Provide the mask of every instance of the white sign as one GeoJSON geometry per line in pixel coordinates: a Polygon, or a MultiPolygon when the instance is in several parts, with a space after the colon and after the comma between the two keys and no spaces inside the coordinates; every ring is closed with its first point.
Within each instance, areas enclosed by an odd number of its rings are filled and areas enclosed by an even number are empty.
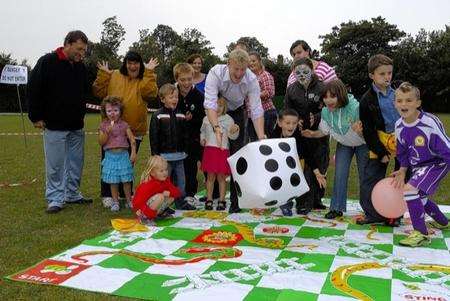
{"type": "Polygon", "coordinates": [[[27,84],[27,77],[28,73],[27,68],[26,66],[10,65],[5,65],[5,66],[2,71],[0,79],[0,83],[9,84],[13,84],[17,85],[22,84],[27,84]]]}

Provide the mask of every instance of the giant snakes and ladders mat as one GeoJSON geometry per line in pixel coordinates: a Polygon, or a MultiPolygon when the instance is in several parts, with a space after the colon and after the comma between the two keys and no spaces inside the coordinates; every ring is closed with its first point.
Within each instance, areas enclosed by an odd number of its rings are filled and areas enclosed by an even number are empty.
{"type": "Polygon", "coordinates": [[[144,232],[120,232],[113,230],[100,236],[83,241],[80,245],[47,259],[28,269],[8,277],[12,280],[53,285],[76,289],[150,300],[245,300],[249,301],[282,300],[450,300],[450,230],[431,230],[432,243],[426,247],[416,248],[401,247],[397,242],[413,230],[407,219],[398,229],[382,226],[358,226],[352,220],[352,214],[358,214],[357,205],[345,216],[336,222],[322,218],[324,212],[314,212],[306,216],[282,217],[278,211],[256,214],[249,212],[234,214],[213,211],[177,212],[174,218],[159,221],[144,232]]]}

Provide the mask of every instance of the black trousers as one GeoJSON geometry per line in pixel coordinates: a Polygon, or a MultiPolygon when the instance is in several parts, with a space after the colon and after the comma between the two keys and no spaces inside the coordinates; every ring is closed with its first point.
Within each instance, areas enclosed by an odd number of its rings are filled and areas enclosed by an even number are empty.
{"type": "Polygon", "coordinates": [[[194,156],[188,153],[188,157],[184,160],[185,180],[185,196],[193,197],[197,192],[198,187],[197,172],[198,171],[197,164],[198,160],[197,156],[194,156]]]}
{"type": "MultiPolygon", "coordinates": [[[[387,219],[382,216],[377,212],[373,206],[371,196],[374,186],[381,180],[385,178],[388,165],[388,163],[383,163],[377,159],[369,159],[367,165],[364,170],[364,174],[361,186],[360,197],[360,204],[362,208],[367,219],[373,221],[383,221],[387,219]]],[[[396,158],[394,170],[398,170],[400,166],[396,158]]],[[[410,171],[408,170],[406,174],[406,181],[410,176],[410,171]]]]}
{"type": "MultiPolygon", "coordinates": [[[[309,191],[297,199],[296,209],[312,209],[321,203],[321,199],[323,198],[325,193],[325,189],[320,187],[315,176],[313,171],[309,165],[305,163],[304,175],[310,189],[309,191]]],[[[305,147],[305,152],[312,154],[312,159],[317,163],[317,167],[322,174],[326,173],[329,163],[329,154],[330,150],[329,143],[329,137],[328,136],[318,139],[310,138],[312,139],[305,138],[303,142],[302,141],[302,146],[305,147]]]]}
{"type": "MultiPolygon", "coordinates": [[[[101,195],[99,195],[103,198],[107,197],[111,197],[111,193],[110,184],[106,183],[101,180],[101,195]]],[[[122,183],[120,183],[119,186],[119,193],[120,197],[124,198],[125,196],[122,183]]],[[[136,153],[138,152],[140,144],[143,141],[139,139],[136,139],[136,153]]],[[[103,148],[101,148],[101,160],[103,160],[105,155],[103,148]]],[[[131,147],[128,148],[128,153],[131,154],[131,147]]],[[[131,186],[133,189],[133,183],[132,181],[131,186]]]]}
{"type": "MultiPolygon", "coordinates": [[[[233,111],[229,111],[226,113],[234,119],[234,123],[238,125],[240,129],[238,138],[234,140],[230,140],[230,155],[235,153],[244,146],[244,138],[246,131],[246,126],[245,122],[246,116],[244,109],[244,106],[242,106],[233,111]]],[[[231,175],[230,182],[230,197],[231,207],[238,207],[238,200],[237,191],[235,187],[233,178],[231,175]]]]}

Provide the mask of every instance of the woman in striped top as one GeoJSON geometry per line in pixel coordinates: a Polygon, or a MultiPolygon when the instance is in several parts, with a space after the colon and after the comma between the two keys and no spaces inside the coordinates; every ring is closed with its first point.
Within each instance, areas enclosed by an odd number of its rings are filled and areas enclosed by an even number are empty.
{"type": "MultiPolygon", "coordinates": [[[[337,78],[335,71],[333,68],[323,61],[318,61],[311,58],[311,53],[312,51],[309,45],[303,40],[297,40],[291,45],[290,49],[290,53],[294,60],[306,57],[312,59],[314,69],[314,73],[318,76],[319,80],[320,80],[326,83],[332,80],[337,78]]],[[[292,71],[288,79],[287,86],[288,86],[296,81],[295,73],[292,71]]]]}

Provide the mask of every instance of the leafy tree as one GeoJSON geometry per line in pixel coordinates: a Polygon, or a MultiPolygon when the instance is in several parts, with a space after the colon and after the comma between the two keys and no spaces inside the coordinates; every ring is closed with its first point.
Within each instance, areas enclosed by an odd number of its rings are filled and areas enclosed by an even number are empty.
{"type": "MultiPolygon", "coordinates": [[[[262,60],[266,70],[274,77],[275,85],[275,95],[284,96],[285,94],[287,82],[291,69],[290,68],[291,61],[285,58],[281,54],[277,56],[276,60],[266,59],[262,60]]],[[[277,104],[277,108],[281,108],[281,104],[277,104]]]]}
{"type": "Polygon", "coordinates": [[[131,45],[130,49],[140,53],[144,61],[148,61],[151,57],[157,58],[160,62],[164,60],[160,52],[160,49],[156,41],[152,35],[149,29],[143,29],[139,31],[139,40],[131,45]]]}
{"type": "Polygon", "coordinates": [[[116,56],[121,43],[124,39],[125,31],[123,26],[119,24],[117,20],[117,16],[113,16],[106,19],[103,23],[103,29],[101,35],[100,44],[104,46],[109,50],[112,56],[116,56]]]}
{"type": "Polygon", "coordinates": [[[237,43],[238,42],[242,42],[248,46],[248,51],[256,51],[263,58],[267,58],[268,56],[268,48],[263,45],[256,37],[240,37],[237,42],[231,42],[227,47],[228,52],[230,52],[235,48],[237,43]]]}
{"type": "Polygon", "coordinates": [[[156,69],[158,81],[158,85],[174,81],[172,69],[174,65],[180,62],[185,62],[188,56],[194,53],[199,53],[204,59],[204,64],[205,72],[213,65],[219,62],[219,58],[212,53],[212,48],[210,45],[210,41],[206,40],[202,33],[196,29],[192,29],[188,28],[180,35],[168,26],[159,24],[151,33],[149,29],[139,30],[139,40],[133,43],[130,48],[136,50],[143,56],[144,60],[147,60],[151,57],[156,57],[160,61],[160,65],[156,69]],[[167,37],[172,37],[169,41],[167,37]]]}
{"type": "Polygon", "coordinates": [[[371,21],[364,20],[357,22],[350,21],[346,23],[342,23],[338,26],[333,27],[331,33],[319,37],[323,39],[322,46],[323,59],[332,66],[335,66],[339,77],[347,84],[349,84],[353,91],[357,96],[361,96],[367,89],[370,82],[367,72],[367,64],[369,57],[375,54],[382,53],[389,56],[393,55],[396,46],[400,39],[405,36],[404,32],[399,30],[396,25],[387,23],[383,17],[377,17],[370,20],[371,21]]]}
{"type": "Polygon", "coordinates": [[[220,62],[220,58],[212,53],[213,48],[209,40],[206,40],[202,33],[196,29],[186,28],[181,36],[176,48],[173,54],[172,61],[173,64],[186,61],[187,57],[188,57],[192,54],[197,53],[201,55],[204,61],[203,66],[203,71],[207,72],[211,67],[220,62]]]}
{"type": "Polygon", "coordinates": [[[428,34],[425,30],[421,30],[415,38],[410,35],[406,37],[397,45],[395,53],[393,54],[394,64],[394,72],[397,78],[406,81],[408,81],[420,87],[423,93],[424,91],[422,87],[429,85],[429,64],[431,63],[431,59],[427,55],[428,49],[429,47],[428,34]]]}
{"type": "Polygon", "coordinates": [[[176,31],[174,31],[171,27],[166,25],[158,24],[152,33],[152,36],[155,41],[161,55],[162,61],[161,63],[169,62],[174,50],[175,50],[176,46],[179,42],[181,38],[176,31]]]}
{"type": "Polygon", "coordinates": [[[450,27],[446,26],[445,30],[440,30],[428,32],[422,29],[415,37],[409,35],[399,43],[394,54],[394,59],[398,77],[411,83],[419,87],[421,91],[421,97],[423,101],[423,107],[426,111],[437,112],[449,112],[450,84],[450,27]]]}
{"type": "Polygon", "coordinates": [[[9,64],[10,65],[16,65],[17,63],[17,61],[13,58],[11,53],[5,54],[7,53],[1,52],[0,55],[0,69],[2,70],[4,66],[9,64]]]}
{"type": "Polygon", "coordinates": [[[427,53],[427,57],[430,61],[427,65],[428,71],[428,83],[427,87],[432,89],[423,91],[425,108],[429,107],[431,111],[446,112],[450,112],[450,26],[446,25],[444,30],[432,31],[429,35],[429,45],[427,53]]]}

